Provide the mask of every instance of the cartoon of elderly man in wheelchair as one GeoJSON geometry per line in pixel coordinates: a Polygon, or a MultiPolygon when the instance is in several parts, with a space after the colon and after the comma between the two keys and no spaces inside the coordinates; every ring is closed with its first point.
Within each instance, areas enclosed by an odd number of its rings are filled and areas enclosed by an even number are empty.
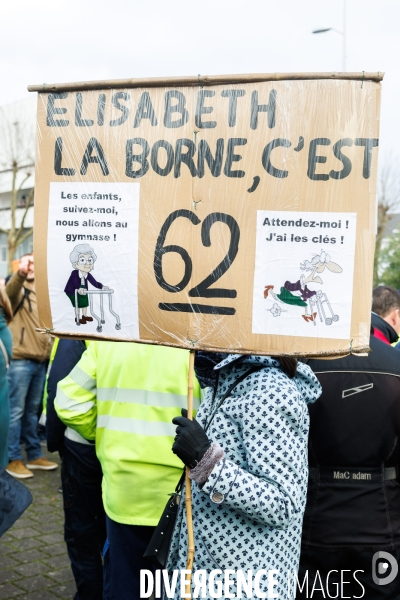
{"type": "Polygon", "coordinates": [[[97,321],[97,331],[102,332],[102,326],[105,322],[104,316],[103,299],[104,294],[108,295],[110,313],[116,318],[116,330],[121,328],[119,316],[112,309],[112,298],[113,290],[97,281],[91,274],[94,268],[94,264],[97,258],[93,248],[88,243],[83,243],[75,246],[69,256],[73,269],[64,290],[75,310],[75,323],[79,326],[93,321],[93,316],[97,321]],[[99,318],[93,309],[93,294],[100,294],[100,309],[101,315],[99,318]],[[96,290],[89,289],[88,284],[90,283],[96,290]],[[87,311],[89,306],[91,316],[88,316],[87,311]]]}
{"type": "Polygon", "coordinates": [[[311,261],[306,260],[300,264],[300,269],[309,273],[306,278],[303,273],[300,278],[295,282],[286,281],[282,287],[280,287],[280,294],[273,293],[274,285],[269,285],[265,286],[264,293],[264,298],[273,298],[274,302],[271,308],[268,309],[273,317],[279,317],[282,312],[288,312],[282,307],[285,305],[304,307],[304,314],[299,315],[305,322],[312,322],[315,326],[317,315],[319,315],[320,321],[328,325],[338,321],[340,317],[333,310],[326,294],[320,290],[309,289],[307,284],[324,284],[319,274],[326,269],[334,273],[341,273],[343,268],[331,261],[330,256],[322,249],[320,254],[314,255],[311,261]]]}

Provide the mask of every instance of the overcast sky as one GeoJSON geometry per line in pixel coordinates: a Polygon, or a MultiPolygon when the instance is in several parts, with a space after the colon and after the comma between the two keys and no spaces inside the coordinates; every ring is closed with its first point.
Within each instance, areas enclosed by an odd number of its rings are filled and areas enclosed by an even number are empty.
{"type": "MultiPolygon", "coordinates": [[[[342,71],[342,36],[334,32],[312,35],[311,30],[330,26],[343,31],[343,0],[175,0],[171,3],[166,0],[14,0],[8,2],[1,0],[0,5],[0,105],[27,98],[26,85],[31,84],[133,77],[262,72],[293,72],[342,71]]],[[[392,152],[397,153],[397,140],[400,136],[399,100],[400,96],[400,4],[399,0],[347,0],[347,48],[346,71],[385,71],[382,99],[381,160],[392,152]]]]}

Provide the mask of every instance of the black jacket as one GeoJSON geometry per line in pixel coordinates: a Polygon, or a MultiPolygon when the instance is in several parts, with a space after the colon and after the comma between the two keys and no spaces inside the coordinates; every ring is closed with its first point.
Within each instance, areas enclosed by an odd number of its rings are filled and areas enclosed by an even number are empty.
{"type": "Polygon", "coordinates": [[[54,360],[51,366],[47,384],[47,390],[48,394],[47,398],[46,419],[46,431],[47,447],[50,452],[58,451],[62,454],[64,446],[64,435],[66,427],[59,418],[54,407],[54,400],[56,395],[58,382],[65,378],[72,370],[79,361],[86,348],[85,342],[81,340],[60,339],[58,345],[54,360]]]}
{"type": "Polygon", "coordinates": [[[373,330],[376,329],[380,331],[388,341],[390,345],[391,344],[397,342],[399,337],[398,335],[391,325],[386,322],[383,318],[376,314],[377,313],[372,312],[371,319],[371,325],[373,330]]]}
{"type": "Polygon", "coordinates": [[[371,336],[370,341],[371,353],[366,357],[351,356],[335,360],[312,360],[308,362],[322,385],[323,393],[316,403],[309,406],[310,418],[309,457],[310,473],[302,543],[302,548],[329,551],[355,549],[393,549],[400,546],[400,487],[398,470],[400,463],[400,359],[398,351],[371,336]]]}

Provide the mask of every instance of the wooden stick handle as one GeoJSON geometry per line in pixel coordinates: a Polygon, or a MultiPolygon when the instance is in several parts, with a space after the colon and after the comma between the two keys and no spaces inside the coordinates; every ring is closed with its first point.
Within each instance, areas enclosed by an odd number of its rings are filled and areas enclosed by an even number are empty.
{"type": "MultiPolygon", "coordinates": [[[[192,512],[191,481],[189,477],[189,469],[187,466],[185,477],[186,484],[185,488],[186,492],[185,497],[186,515],[188,534],[188,548],[186,569],[190,571],[189,579],[185,589],[186,595],[190,594],[191,599],[191,584],[195,550],[192,512]]],[[[188,417],[191,421],[193,418],[193,392],[194,370],[194,363],[195,351],[190,349],[189,363],[188,386],[188,417]]]]}
{"type": "Polygon", "coordinates": [[[382,81],[384,72],[298,72],[296,73],[265,73],[217,75],[207,75],[151,78],[136,78],[113,80],[107,80],[61,83],[29,85],[27,89],[31,92],[54,92],[92,90],[151,87],[198,86],[205,86],[273,81],[288,80],[316,80],[320,79],[343,80],[382,81]]]}

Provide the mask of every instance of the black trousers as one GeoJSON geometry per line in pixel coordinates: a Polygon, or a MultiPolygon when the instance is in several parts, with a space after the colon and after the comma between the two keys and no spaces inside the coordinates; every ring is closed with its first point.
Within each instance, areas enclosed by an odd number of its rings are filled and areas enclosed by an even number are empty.
{"type": "MultiPolygon", "coordinates": [[[[309,598],[316,600],[330,598],[363,598],[363,600],[400,600],[400,571],[392,582],[381,586],[372,580],[373,557],[376,551],[371,550],[363,551],[334,551],[328,552],[302,549],[298,579],[300,584],[304,584],[301,592],[297,591],[296,600],[305,600],[309,598]]],[[[385,571],[379,571],[379,564],[390,564],[384,559],[378,559],[375,564],[375,570],[378,580],[382,581],[391,571],[391,567],[387,566],[385,571]]],[[[393,558],[394,562],[400,563],[400,549],[386,550],[393,558]]]]}
{"type": "Polygon", "coordinates": [[[106,537],[105,513],[103,508],[101,487],[102,475],[100,464],[96,456],[94,447],[72,442],[68,439],[63,456],[61,476],[64,502],[65,522],[64,536],[77,588],[74,600],[103,600],[103,575],[102,552],[106,537]]]}
{"type": "Polygon", "coordinates": [[[143,555],[156,527],[120,524],[106,516],[108,547],[104,557],[105,579],[105,600],[140,600],[140,569],[152,569],[152,565],[143,555]]]}

